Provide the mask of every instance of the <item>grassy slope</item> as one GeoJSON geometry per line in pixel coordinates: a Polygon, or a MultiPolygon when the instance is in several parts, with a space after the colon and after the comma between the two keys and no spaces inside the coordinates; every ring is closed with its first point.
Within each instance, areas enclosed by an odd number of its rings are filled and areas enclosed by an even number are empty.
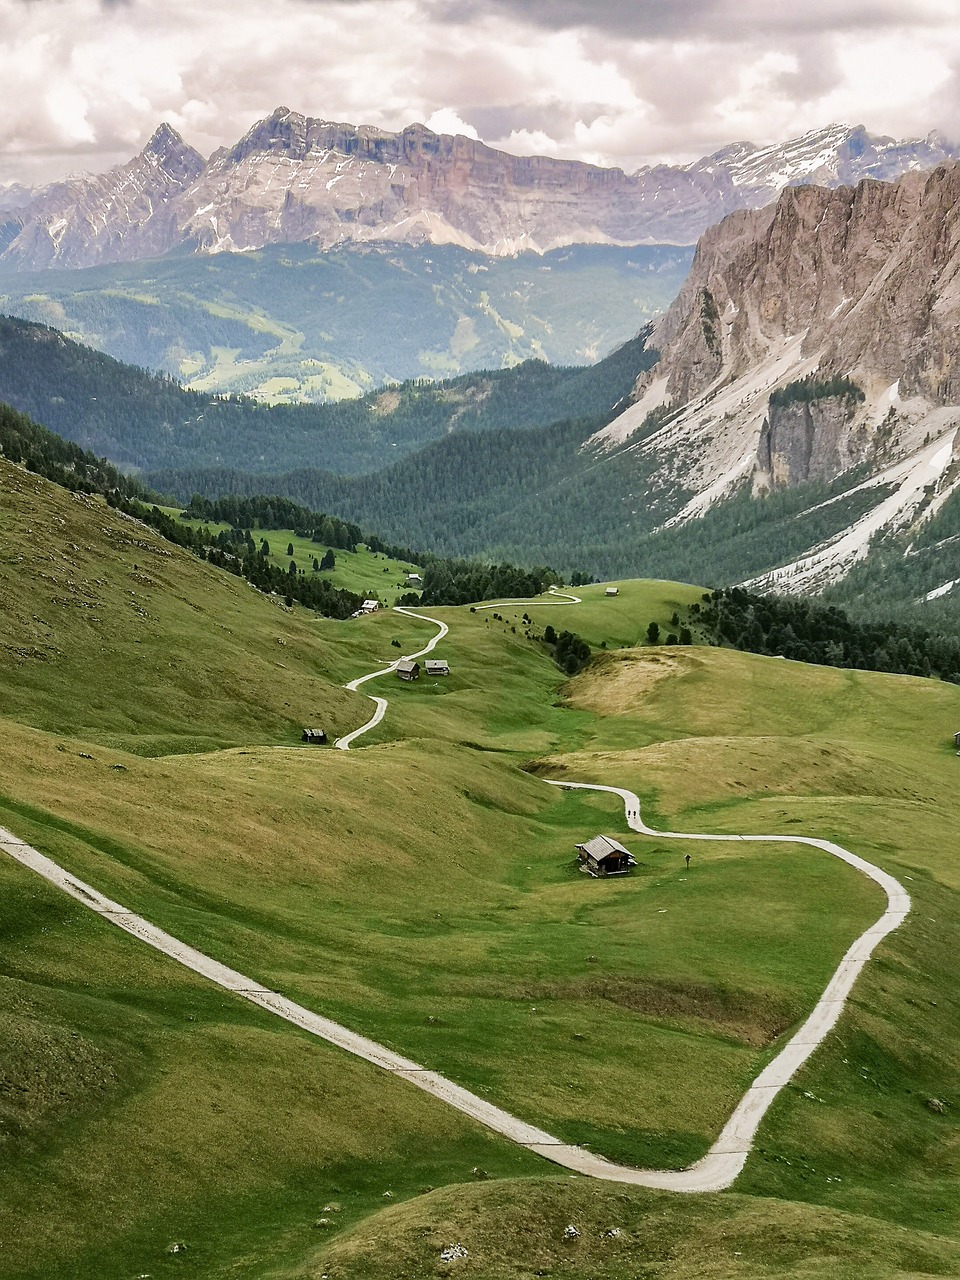
{"type": "MultiPolygon", "coordinates": [[[[359,545],[356,553],[333,547],[336,563],[334,570],[323,570],[320,575],[338,587],[365,596],[375,596],[392,605],[403,594],[409,590],[405,582],[405,575],[417,569],[417,565],[392,559],[384,554],[372,552],[365,546],[359,545]]],[[[270,563],[287,570],[291,557],[286,554],[288,546],[293,546],[293,558],[300,569],[311,574],[314,557],[320,561],[328,549],[325,545],[300,536],[292,529],[257,530],[254,535],[257,545],[265,537],[270,547],[270,563]]],[[[183,519],[182,524],[194,528],[205,527],[217,532],[231,528],[225,523],[183,519]]],[[[163,508],[172,516],[179,517],[180,508],[163,508]]]]}
{"type": "MultiPolygon", "coordinates": [[[[0,1173],[0,1276],[110,1279],[174,1266],[191,1276],[433,1274],[440,1246],[469,1233],[478,1275],[521,1276],[546,1266],[571,1276],[724,1274],[734,1236],[757,1275],[804,1255],[811,1276],[862,1265],[864,1274],[945,1270],[956,1261],[955,1119],[925,1106],[957,1077],[959,951],[950,918],[958,880],[948,796],[956,762],[943,737],[960,715],[960,691],[928,682],[823,670],[710,649],[617,651],[558,700],[559,675],[505,609],[448,611],[450,679],[387,687],[393,701],[381,744],[346,755],[252,745],[284,739],[256,729],[243,749],[150,759],[93,746],[41,717],[69,688],[47,662],[7,721],[0,821],[177,934],[568,1136],[624,1157],[679,1162],[705,1148],[744,1081],[814,997],[847,942],[879,909],[879,894],[845,867],[808,852],[690,846],[691,874],[680,869],[684,848],[625,836],[611,800],[555,793],[516,765],[551,752],[544,772],[633,785],[654,815],[694,830],[819,830],[910,877],[918,911],[867,972],[839,1031],[776,1108],[736,1195],[684,1202],[573,1181],[390,1080],[213,991],[98,922],[12,864],[2,867],[4,1034],[0,1103],[7,1173],[0,1173]],[[598,829],[623,836],[642,861],[635,877],[612,885],[586,881],[570,865],[573,841],[598,829]],[[475,1165],[507,1180],[375,1213],[388,1189],[401,1200],[431,1184],[462,1183],[475,1165]],[[355,1229],[306,1263],[320,1237],[308,1225],[332,1201],[331,1221],[355,1229]],[[558,1238],[564,1221],[579,1221],[590,1247],[571,1254],[558,1238]],[[628,1235],[600,1257],[599,1233],[611,1225],[628,1235]],[[165,1245],[183,1239],[191,1249],[168,1263],[165,1245]],[[688,1243],[670,1244],[671,1223],[688,1243]]],[[[249,662],[276,641],[277,618],[341,681],[430,633],[423,624],[386,614],[352,623],[302,623],[174,550],[167,569],[195,608],[213,609],[219,591],[242,612],[249,662]]],[[[582,606],[517,609],[613,644],[635,641],[653,616],[663,624],[694,588],[627,583],[614,602],[587,588],[582,606]]],[[[125,676],[102,689],[96,713],[99,737],[124,724],[137,702],[135,657],[125,676]]],[[[106,558],[96,580],[112,582],[107,509],[75,506],[79,526],[59,535],[106,558]]],[[[167,691],[174,703],[206,657],[196,625],[167,691]]],[[[74,623],[59,642],[79,686],[90,635],[74,623]]],[[[47,581],[30,575],[24,550],[18,613],[47,581]]],[[[123,618],[122,598],[102,587],[106,617],[123,618]]],[[[287,665],[277,678],[304,681],[308,668],[287,665]]],[[[43,513],[19,494],[34,532],[43,513]]],[[[22,689],[24,666],[5,685],[22,689]]],[[[354,724],[369,704],[353,701],[354,724]]]]}
{"type": "Polygon", "coordinates": [[[307,614],[292,615],[239,580],[171,547],[151,530],[107,508],[100,500],[72,495],[0,459],[0,591],[4,633],[0,645],[0,713],[41,728],[85,735],[90,739],[145,754],[198,750],[243,742],[295,742],[304,723],[341,728],[354,722],[362,703],[329,679],[332,652],[307,614]]]}

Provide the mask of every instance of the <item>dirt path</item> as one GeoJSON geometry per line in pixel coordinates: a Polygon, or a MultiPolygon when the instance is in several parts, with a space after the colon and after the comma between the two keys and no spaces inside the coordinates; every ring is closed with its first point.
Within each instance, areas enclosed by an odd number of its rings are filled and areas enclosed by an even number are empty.
{"type": "MultiPolygon", "coordinates": [[[[581,1147],[566,1144],[418,1064],[282,996],[191,947],[98,892],[5,829],[0,828],[0,849],[121,929],[230,992],[409,1082],[510,1140],[572,1171],[605,1180],[687,1193],[720,1191],[730,1186],[742,1170],[762,1120],[771,1103],[836,1024],[855,981],[879,942],[902,923],[910,911],[910,898],[897,880],[872,864],[832,842],[800,836],[766,835],[723,835],[656,831],[642,822],[638,796],[625,789],[597,784],[544,780],[558,788],[595,790],[618,795],[624,802],[627,823],[635,832],[664,839],[806,844],[838,858],[876,882],[888,896],[885,912],[851,945],[807,1020],[747,1089],[715,1143],[701,1160],[685,1170],[646,1170],[617,1165],[581,1147]]],[[[336,743],[342,750],[381,721],[389,702],[376,697],[377,711],[370,721],[336,743]]],[[[429,653],[449,631],[441,621],[404,609],[404,613],[438,626],[438,634],[412,658],[429,653]]],[[[345,687],[352,689],[397,669],[397,662],[356,679],[345,687]]]]}

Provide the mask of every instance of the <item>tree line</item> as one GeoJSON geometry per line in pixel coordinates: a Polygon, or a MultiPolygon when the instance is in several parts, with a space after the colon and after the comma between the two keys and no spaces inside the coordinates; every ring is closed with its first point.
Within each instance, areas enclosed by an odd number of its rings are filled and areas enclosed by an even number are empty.
{"type": "Polygon", "coordinates": [[[937,678],[960,684],[960,638],[955,634],[943,634],[912,624],[893,621],[871,622],[854,621],[837,605],[824,605],[808,599],[754,595],[738,587],[706,593],[702,603],[692,605],[692,613],[714,643],[727,645],[741,650],[828,666],[937,678]]]}
{"type": "Polygon", "coordinates": [[[827,398],[841,398],[855,404],[865,401],[865,392],[850,379],[841,375],[826,377],[813,373],[773,391],[769,398],[770,408],[783,408],[795,403],[808,403],[827,398]]]}

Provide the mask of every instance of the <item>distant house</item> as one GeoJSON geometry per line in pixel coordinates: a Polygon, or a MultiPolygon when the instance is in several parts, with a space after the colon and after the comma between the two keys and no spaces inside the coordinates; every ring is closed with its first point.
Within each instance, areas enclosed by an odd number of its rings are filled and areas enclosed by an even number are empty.
{"type": "Polygon", "coordinates": [[[408,586],[418,588],[422,588],[423,584],[422,576],[418,573],[415,572],[406,574],[405,583],[408,586]]]}
{"type": "Polygon", "coordinates": [[[619,592],[618,588],[614,586],[605,588],[605,596],[609,597],[613,597],[618,596],[619,592]]]}
{"type": "Polygon", "coordinates": [[[425,671],[428,676],[448,676],[450,672],[449,663],[445,660],[428,660],[425,661],[425,671]]]}
{"type": "Polygon", "coordinates": [[[324,730],[315,728],[305,728],[302,733],[302,741],[309,744],[319,745],[327,742],[327,736],[324,730]]]}
{"type": "Polygon", "coordinates": [[[626,874],[630,868],[636,865],[636,861],[626,848],[609,836],[599,835],[589,841],[576,846],[581,870],[595,877],[626,874]]]}
{"type": "Polygon", "coordinates": [[[415,661],[407,659],[403,659],[396,665],[396,673],[399,678],[408,681],[413,681],[418,679],[420,674],[420,665],[415,661]]]}
{"type": "Polygon", "coordinates": [[[359,613],[366,614],[376,613],[379,609],[379,601],[374,599],[367,600],[364,600],[359,613]]]}
{"type": "Polygon", "coordinates": [[[955,745],[958,751],[960,751],[960,731],[954,735],[955,745]]]}

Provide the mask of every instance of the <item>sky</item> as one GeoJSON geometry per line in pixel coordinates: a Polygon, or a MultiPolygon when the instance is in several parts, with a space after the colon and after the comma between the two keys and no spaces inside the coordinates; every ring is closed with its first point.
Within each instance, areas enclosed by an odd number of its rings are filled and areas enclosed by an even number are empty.
{"type": "Polygon", "coordinates": [[[46,182],[73,172],[98,172],[135,155],[160,121],[167,120],[204,154],[236,141],[254,122],[280,105],[323,119],[399,129],[418,120],[441,132],[463,133],[518,154],[539,153],[635,170],[646,163],[689,163],[732,141],[777,142],[834,122],[866,125],[871,132],[911,138],[938,129],[952,140],[960,140],[960,2],[948,0],[269,0],[0,0],[0,184],[46,182]]]}

